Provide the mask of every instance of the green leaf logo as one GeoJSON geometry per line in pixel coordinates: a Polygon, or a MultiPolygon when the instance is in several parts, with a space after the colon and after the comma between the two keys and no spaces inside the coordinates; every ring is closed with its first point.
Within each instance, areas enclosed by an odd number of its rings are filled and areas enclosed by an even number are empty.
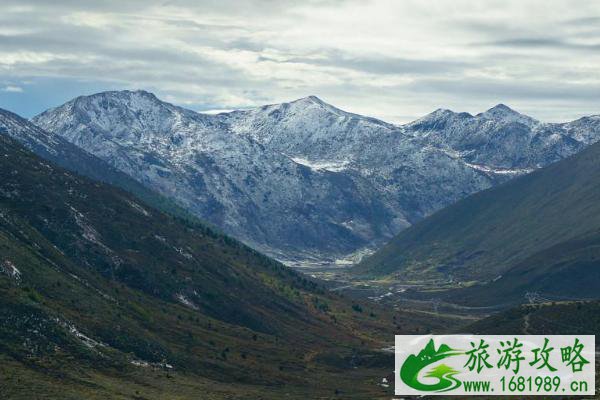
{"type": "Polygon", "coordinates": [[[462,382],[453,376],[461,372],[444,364],[440,364],[433,368],[425,374],[425,377],[437,378],[438,382],[431,384],[426,384],[419,381],[418,376],[421,371],[428,366],[449,357],[464,354],[464,351],[455,350],[444,344],[440,345],[439,349],[435,349],[434,339],[430,339],[425,348],[416,355],[412,354],[407,357],[400,370],[400,377],[404,383],[414,389],[422,391],[430,391],[443,392],[452,390],[458,388],[462,382]]]}

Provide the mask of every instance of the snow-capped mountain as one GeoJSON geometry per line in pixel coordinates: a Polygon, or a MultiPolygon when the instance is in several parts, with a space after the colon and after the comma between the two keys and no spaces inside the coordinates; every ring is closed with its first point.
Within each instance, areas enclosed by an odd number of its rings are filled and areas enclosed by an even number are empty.
{"type": "Polygon", "coordinates": [[[326,170],[315,170],[293,160],[284,154],[270,149],[248,136],[233,134],[228,126],[217,117],[200,114],[162,102],[149,92],[106,92],[88,97],[81,97],[35,118],[36,123],[94,154],[148,186],[165,195],[170,196],[197,215],[247,243],[280,259],[303,258],[318,258],[324,255],[340,256],[369,245],[375,240],[391,236],[408,223],[385,199],[374,195],[375,191],[369,181],[353,174],[339,174],[326,170]]]}
{"type": "Polygon", "coordinates": [[[512,170],[516,172],[530,170],[544,166],[569,156],[600,139],[600,117],[587,117],[573,122],[556,124],[543,123],[515,111],[504,105],[500,104],[483,113],[473,116],[467,113],[457,113],[447,110],[438,110],[418,120],[406,125],[406,129],[429,145],[458,152],[458,156],[465,161],[485,169],[508,172],[512,170]]]}
{"type": "Polygon", "coordinates": [[[287,154],[295,160],[313,168],[357,173],[373,184],[379,195],[388,194],[407,219],[411,223],[469,194],[569,156],[600,139],[600,117],[587,117],[573,122],[560,124],[546,124],[519,113],[502,104],[474,116],[469,114],[440,109],[414,122],[400,126],[342,111],[312,96],[295,102],[266,106],[248,111],[238,111],[220,115],[220,119],[238,134],[251,137],[271,149],[287,154]]]}
{"type": "Polygon", "coordinates": [[[377,246],[405,227],[429,214],[470,194],[570,155],[600,138],[600,123],[597,116],[565,124],[544,124],[501,105],[477,115],[438,110],[412,123],[400,126],[343,111],[312,96],[288,103],[264,106],[256,109],[212,115],[201,114],[165,103],[145,91],[121,91],[80,97],[34,118],[35,123],[96,155],[149,187],[175,199],[197,215],[247,243],[282,260],[335,260],[365,248],[377,246]]]}
{"type": "Polygon", "coordinates": [[[430,145],[412,132],[401,126],[396,126],[376,119],[345,112],[325,103],[313,96],[292,102],[266,106],[251,111],[238,111],[219,115],[220,120],[231,128],[232,132],[256,140],[269,149],[285,154],[294,160],[315,170],[326,170],[342,174],[350,174],[362,177],[373,186],[372,196],[387,199],[394,208],[408,223],[412,223],[426,215],[473,192],[489,187],[497,178],[472,167],[448,150],[430,145]]]}

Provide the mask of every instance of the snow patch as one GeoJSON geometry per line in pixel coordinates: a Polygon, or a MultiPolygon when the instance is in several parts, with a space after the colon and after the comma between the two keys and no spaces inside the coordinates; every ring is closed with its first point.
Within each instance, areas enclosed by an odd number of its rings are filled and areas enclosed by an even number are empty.
{"type": "Polygon", "coordinates": [[[21,273],[19,269],[15,266],[13,262],[9,260],[5,260],[0,266],[1,271],[7,275],[18,283],[20,282],[21,278],[21,273]]]}
{"type": "Polygon", "coordinates": [[[501,175],[521,175],[529,173],[535,170],[534,168],[520,168],[508,169],[491,167],[483,165],[474,164],[465,162],[466,165],[472,168],[483,172],[501,175]]]}
{"type": "Polygon", "coordinates": [[[127,203],[134,209],[142,214],[147,217],[150,216],[150,213],[141,206],[133,201],[127,200],[127,203]]]}
{"type": "Polygon", "coordinates": [[[140,367],[146,368],[150,366],[151,365],[147,362],[142,360],[131,360],[130,363],[135,366],[140,367]]]}
{"type": "Polygon", "coordinates": [[[115,254],[115,252],[99,240],[100,235],[91,224],[88,223],[84,215],[72,206],[69,205],[75,219],[76,224],[81,228],[83,232],[82,237],[92,243],[100,247],[111,259],[114,265],[120,266],[123,262],[119,256],[115,254]]]}
{"type": "Polygon", "coordinates": [[[190,300],[185,296],[182,294],[180,293],[175,296],[177,300],[186,306],[195,310],[198,310],[198,306],[196,305],[190,300]]]}
{"type": "Polygon", "coordinates": [[[130,361],[130,365],[131,364],[137,367],[144,368],[152,367],[156,369],[156,368],[167,369],[173,369],[173,365],[172,365],[168,363],[152,363],[147,361],[136,359],[130,361]]]}
{"type": "Polygon", "coordinates": [[[67,321],[62,320],[58,318],[55,318],[55,322],[59,324],[62,327],[68,330],[68,332],[80,341],[87,347],[91,349],[95,349],[98,347],[107,347],[107,345],[101,342],[95,340],[82,333],[75,325],[67,321]]]}
{"type": "Polygon", "coordinates": [[[189,253],[184,250],[183,248],[173,247],[173,249],[185,258],[189,260],[192,260],[193,258],[192,254],[189,253]]]}
{"type": "Polygon", "coordinates": [[[320,171],[324,170],[332,172],[339,172],[347,169],[349,162],[348,160],[336,161],[311,161],[303,158],[297,157],[290,157],[292,161],[296,163],[310,168],[315,171],[320,171]]]}
{"type": "Polygon", "coordinates": [[[166,238],[162,237],[164,236],[156,235],[155,233],[154,238],[163,243],[167,243],[166,238]]]}

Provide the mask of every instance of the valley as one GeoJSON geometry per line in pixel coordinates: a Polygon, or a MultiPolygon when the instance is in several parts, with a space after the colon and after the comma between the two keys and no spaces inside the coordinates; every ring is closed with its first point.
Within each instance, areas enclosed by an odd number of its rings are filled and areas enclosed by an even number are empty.
{"type": "Polygon", "coordinates": [[[534,293],[550,301],[594,299],[598,297],[598,234],[600,226],[595,209],[600,203],[600,195],[598,179],[600,169],[599,146],[595,144],[573,156],[494,188],[478,193],[434,214],[401,233],[386,246],[353,268],[354,273],[364,278],[397,280],[405,282],[418,281],[436,282],[442,289],[440,297],[467,305],[495,306],[499,303],[518,304],[527,301],[526,295],[534,293]]]}
{"type": "MultiPolygon", "coordinates": [[[[25,399],[37,390],[58,391],[57,382],[70,381],[68,396],[156,398],[167,390],[184,399],[199,391],[214,393],[214,398],[303,398],[309,381],[312,396],[352,398],[383,398],[391,393],[393,335],[503,330],[505,316],[529,310],[505,326],[527,334],[552,318],[536,316],[540,306],[545,315],[563,317],[563,308],[581,303],[563,302],[570,291],[560,288],[561,297],[547,290],[556,262],[562,258],[574,266],[560,262],[557,277],[566,283],[563,270],[583,268],[595,259],[595,220],[588,215],[595,206],[598,144],[567,158],[597,136],[563,125],[545,125],[501,105],[475,117],[440,110],[403,128],[347,113],[314,98],[211,118],[162,102],[147,92],[110,92],[81,99],[33,120],[62,135],[53,134],[7,111],[0,114],[6,168],[2,186],[6,247],[13,250],[3,260],[5,317],[16,323],[0,332],[6,340],[2,358],[10,371],[5,391],[28,382],[33,392],[22,392],[25,399]],[[487,182],[479,192],[440,210],[426,206],[430,195],[421,198],[420,210],[377,240],[363,223],[379,225],[379,218],[391,220],[382,203],[367,202],[379,213],[365,214],[343,228],[365,236],[341,252],[333,246],[269,248],[250,240],[246,242],[286,262],[286,267],[220,232],[235,232],[224,222],[241,217],[199,208],[211,203],[198,190],[223,189],[224,176],[257,177],[263,173],[271,177],[284,166],[286,183],[293,174],[300,202],[316,207],[293,218],[301,218],[303,226],[334,244],[342,231],[330,231],[332,220],[322,219],[322,206],[340,212],[340,194],[373,194],[396,204],[407,192],[390,194],[391,186],[372,186],[382,178],[369,175],[370,167],[384,172],[380,149],[356,156],[368,137],[397,142],[394,157],[419,150],[445,157],[442,170],[455,162],[487,182]],[[568,203],[563,218],[585,220],[559,243],[535,241],[526,263],[501,268],[490,250],[466,252],[459,247],[463,240],[477,250],[477,240],[534,231],[528,204],[540,204],[539,193],[552,193],[553,200],[535,212],[553,215],[568,203]],[[469,141],[482,129],[532,130],[538,144],[540,132],[550,129],[554,144],[511,159],[496,157],[487,144],[479,156],[452,132],[473,129],[469,141]],[[493,225],[488,236],[480,234],[490,208],[496,216],[504,215],[500,204],[507,204],[506,223],[493,225]],[[73,118],[91,107],[102,116],[93,127],[73,118]],[[575,147],[556,146],[557,128],[580,140],[575,147]],[[188,175],[187,160],[213,159],[188,175]],[[545,271],[544,286],[536,288],[530,271],[545,271]],[[44,201],[14,201],[33,197],[33,190],[48,191],[44,201]],[[333,120],[322,134],[314,125],[288,125],[333,120]],[[302,140],[273,136],[272,129],[295,133],[302,140]],[[250,161],[252,172],[231,161],[239,156],[250,161]],[[24,265],[37,265],[48,272],[36,277],[24,265]],[[370,188],[364,192],[341,188],[351,182],[370,188]],[[102,318],[80,318],[93,310],[107,310],[102,318]],[[13,340],[20,335],[28,337],[25,347],[13,340]],[[74,370],[55,369],[60,364],[79,366],[74,370]],[[333,198],[318,193],[325,183],[333,198]],[[80,306],[82,290],[93,294],[80,306]],[[400,234],[383,247],[383,237],[400,234]],[[335,136],[358,128],[356,136],[335,136]],[[192,196],[188,202],[178,194],[181,189],[192,196]],[[42,161],[18,146],[22,145],[47,161],[42,161]],[[111,301],[119,305],[118,312],[109,312],[111,301]],[[126,121],[116,125],[112,111],[126,121]],[[457,253],[450,262],[439,255],[457,253]],[[106,325],[117,325],[117,333],[106,329],[106,325]],[[289,350],[298,339],[305,345],[289,350]],[[441,234],[448,241],[439,250],[441,234]],[[433,234],[434,248],[425,247],[433,234]],[[62,172],[52,162],[73,172],[62,172]],[[197,217],[209,217],[207,225],[197,217]],[[325,136],[336,145],[322,142],[325,136]],[[351,155],[341,160],[339,152],[351,155]],[[95,199],[95,208],[85,199],[95,199]],[[181,178],[182,186],[171,186],[181,178]]],[[[279,222],[280,204],[266,202],[262,222],[279,222]]],[[[596,132],[595,118],[574,124],[596,132]]],[[[241,205],[227,193],[229,211],[241,205]]],[[[259,227],[267,242],[272,225],[259,227]]],[[[571,314],[588,314],[587,302],[571,314]]],[[[278,230],[280,241],[291,243],[287,233],[278,230]]],[[[532,217],[545,230],[548,220],[532,217]]],[[[571,279],[579,289],[577,272],[571,279]]],[[[295,232],[299,226],[285,219],[295,232]]],[[[509,149],[496,150],[506,156],[509,149]]]]}
{"type": "Polygon", "coordinates": [[[28,399],[40,392],[63,399],[99,398],[163,398],[166,393],[184,399],[206,391],[214,398],[305,398],[307,393],[320,397],[381,398],[389,395],[390,387],[381,386],[382,377],[390,375],[391,355],[381,350],[389,345],[390,332],[414,332],[423,328],[443,330],[449,325],[443,320],[430,321],[427,316],[408,310],[390,310],[365,301],[340,296],[197,221],[163,213],[122,190],[74,174],[36,156],[7,135],[0,135],[0,299],[1,395],[5,398],[28,399]]]}
{"type": "Polygon", "coordinates": [[[431,399],[600,400],[600,17],[600,1],[578,0],[431,1],[353,0],[274,1],[270,0],[132,0],[126,1],[2,0],[0,4],[0,400],[408,400],[431,399]]]}
{"type": "Polygon", "coordinates": [[[389,278],[379,279],[361,279],[350,272],[348,266],[325,266],[317,267],[312,266],[298,268],[299,271],[323,282],[323,286],[331,292],[373,303],[386,309],[401,310],[411,310],[433,319],[446,320],[449,326],[459,326],[464,322],[475,321],[489,316],[512,306],[510,303],[482,306],[453,303],[451,299],[444,298],[443,294],[451,290],[460,290],[460,286],[446,282],[424,281],[408,282],[389,278]]]}

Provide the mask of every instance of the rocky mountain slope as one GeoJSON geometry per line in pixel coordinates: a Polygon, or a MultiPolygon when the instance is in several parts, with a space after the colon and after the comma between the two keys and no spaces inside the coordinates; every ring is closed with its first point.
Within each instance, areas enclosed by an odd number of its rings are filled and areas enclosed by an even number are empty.
{"type": "Polygon", "coordinates": [[[361,177],[310,168],[277,151],[273,151],[249,137],[232,134],[228,126],[217,117],[200,114],[162,102],[147,92],[109,92],[80,98],[34,118],[36,123],[94,154],[146,185],[177,200],[195,214],[258,249],[281,258],[319,258],[322,254],[338,256],[368,245],[376,238],[388,237],[406,225],[385,200],[372,195],[374,190],[369,182],[361,177]]]}
{"type": "Polygon", "coordinates": [[[239,135],[253,138],[269,149],[285,154],[297,162],[308,166],[314,170],[326,170],[342,175],[354,175],[366,180],[373,186],[371,196],[388,200],[398,216],[396,227],[403,228],[436,210],[470,193],[490,186],[496,181],[497,177],[471,167],[454,155],[442,148],[431,146],[409,130],[374,119],[344,112],[312,96],[295,102],[266,106],[255,110],[234,112],[220,115],[221,120],[239,135]]]}
{"type": "Polygon", "coordinates": [[[450,294],[457,301],[485,304],[524,301],[526,292],[536,292],[549,299],[569,299],[598,298],[600,283],[600,143],[596,143],[576,155],[496,187],[473,195],[436,213],[402,232],[387,245],[356,267],[356,272],[373,276],[393,275],[403,280],[422,280],[468,284],[474,281],[481,283],[450,294]]]}
{"type": "Polygon", "coordinates": [[[454,113],[448,110],[438,110],[425,117],[407,125],[407,129],[431,145],[453,151],[464,161],[475,168],[498,174],[518,174],[556,162],[577,152],[600,139],[600,116],[585,117],[572,122],[562,123],[543,123],[517,112],[502,104],[500,104],[487,111],[473,116],[466,113],[454,113]]]}
{"type": "Polygon", "coordinates": [[[292,398],[325,397],[343,393],[349,398],[378,398],[386,392],[376,384],[391,365],[370,349],[381,347],[396,320],[400,331],[414,329],[418,317],[399,314],[393,316],[363,304],[361,308],[325,291],[299,274],[200,224],[173,217],[156,210],[125,191],[76,175],[32,154],[7,135],[0,135],[0,366],[3,378],[0,390],[3,398],[32,398],[42,393],[48,398],[72,399],[89,398],[198,398],[199,392],[208,399],[237,398],[292,398]],[[365,364],[359,372],[352,367],[365,364]]]}
{"type": "Polygon", "coordinates": [[[175,199],[194,213],[254,247],[283,260],[333,261],[358,251],[379,246],[400,231],[426,216],[475,192],[485,189],[574,153],[600,138],[600,123],[593,117],[564,124],[544,124],[501,105],[477,115],[440,110],[410,124],[398,126],[340,110],[312,96],[292,102],[216,115],[203,115],[162,102],[150,93],[124,91],[103,93],[78,98],[33,118],[35,124],[89,151],[147,186],[175,199]]]}

